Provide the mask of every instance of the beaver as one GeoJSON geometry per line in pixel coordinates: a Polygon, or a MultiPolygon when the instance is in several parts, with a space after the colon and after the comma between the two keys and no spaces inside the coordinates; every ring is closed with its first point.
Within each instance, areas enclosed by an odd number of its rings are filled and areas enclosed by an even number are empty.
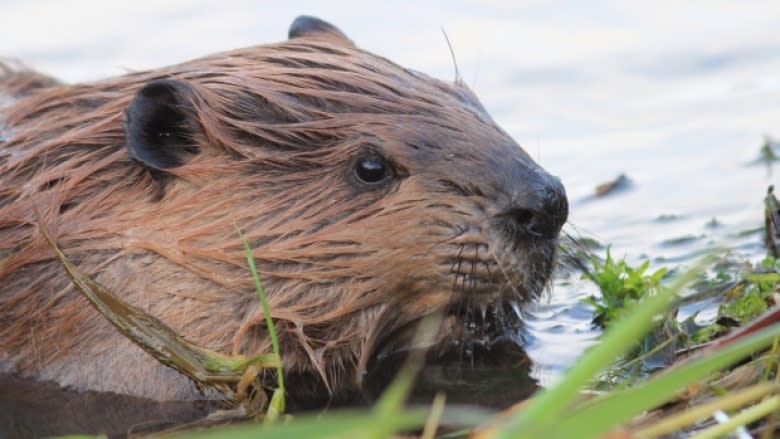
{"type": "Polygon", "coordinates": [[[108,391],[163,401],[204,398],[197,386],[126,339],[88,304],[67,278],[42,232],[48,232],[78,268],[133,305],[164,321],[188,341],[227,354],[270,352],[270,340],[236,228],[241,229],[252,248],[279,335],[285,375],[296,381],[287,390],[332,398],[355,390],[377,357],[407,348],[412,330],[426,316],[438,313],[445,316],[436,345],[463,345],[512,335],[521,325],[521,308],[544,290],[554,268],[560,229],[568,217],[567,199],[561,181],[544,171],[489,115],[472,91],[460,79],[450,82],[434,79],[361,49],[332,24],[306,15],[293,21],[286,41],[224,52],[172,66],[89,83],[69,85],[22,67],[5,65],[0,73],[0,342],[0,371],[81,390],[108,391]]]}

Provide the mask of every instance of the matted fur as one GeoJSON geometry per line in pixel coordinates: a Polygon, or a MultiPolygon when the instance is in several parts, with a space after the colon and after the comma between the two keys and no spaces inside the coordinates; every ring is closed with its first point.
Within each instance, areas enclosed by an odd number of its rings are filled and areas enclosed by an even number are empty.
{"type": "Polygon", "coordinates": [[[163,400],[201,397],[192,382],[158,363],[119,334],[69,283],[39,231],[45,226],[74,264],[126,300],[158,317],[192,342],[226,353],[270,352],[262,313],[235,228],[240,227],[252,245],[282,342],[282,355],[286,372],[322,384],[335,393],[355,387],[377,349],[397,332],[426,315],[444,309],[457,318],[487,308],[493,313],[536,296],[550,277],[557,239],[517,238],[502,216],[524,194],[523,175],[547,175],[495,124],[464,84],[438,81],[331,38],[302,37],[276,44],[231,51],[165,68],[87,84],[61,85],[43,76],[0,66],[0,92],[14,96],[12,105],[0,109],[0,128],[8,137],[0,145],[0,369],[81,389],[106,390],[163,400]],[[158,176],[130,158],[125,147],[124,112],[136,92],[148,81],[170,77],[192,85],[193,121],[203,127],[195,141],[201,151],[185,164],[158,176]],[[397,178],[380,188],[362,188],[352,173],[355,157],[370,148],[392,161],[397,178]]]}

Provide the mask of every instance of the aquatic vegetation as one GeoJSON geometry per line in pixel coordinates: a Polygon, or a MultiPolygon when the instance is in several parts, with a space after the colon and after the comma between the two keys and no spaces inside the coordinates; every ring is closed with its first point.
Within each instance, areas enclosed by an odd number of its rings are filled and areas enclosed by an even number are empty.
{"type": "Polygon", "coordinates": [[[646,261],[636,268],[629,266],[625,260],[616,261],[612,256],[608,248],[603,262],[592,256],[590,260],[593,269],[584,273],[582,277],[592,280],[600,289],[602,295],[586,297],[585,302],[593,306],[594,310],[593,324],[603,328],[607,328],[616,321],[627,308],[635,304],[643,297],[657,293],[661,281],[668,271],[666,268],[661,268],[651,273],[646,273],[650,266],[650,261],[646,261]]]}

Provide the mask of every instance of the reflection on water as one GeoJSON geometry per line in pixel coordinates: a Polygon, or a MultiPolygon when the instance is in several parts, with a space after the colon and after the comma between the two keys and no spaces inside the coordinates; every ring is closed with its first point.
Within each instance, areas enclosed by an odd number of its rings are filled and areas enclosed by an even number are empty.
{"type": "MultiPolygon", "coordinates": [[[[497,409],[502,409],[527,398],[539,388],[537,380],[530,374],[533,364],[527,353],[511,340],[498,340],[488,344],[475,344],[469,347],[469,353],[457,347],[441,352],[428,352],[425,367],[420,371],[410,398],[410,402],[429,406],[437,392],[445,392],[448,404],[463,405],[476,405],[497,409]]],[[[366,386],[365,400],[372,402],[390,382],[395,376],[406,358],[406,353],[392,355],[371,366],[369,375],[365,378],[366,386]]]]}
{"type": "MultiPolygon", "coordinates": [[[[203,420],[209,413],[221,408],[217,402],[201,401],[182,401],[160,402],[106,392],[80,392],[61,389],[55,384],[38,382],[0,374],[0,439],[45,437],[68,434],[104,434],[116,438],[152,433],[203,420]]],[[[410,398],[410,404],[429,405],[437,393],[446,392],[450,416],[445,413],[446,425],[459,425],[466,421],[457,417],[458,407],[478,405],[483,408],[500,409],[527,398],[539,388],[536,380],[530,376],[531,361],[524,351],[511,341],[502,341],[486,346],[475,346],[465,362],[463,351],[429,353],[426,367],[421,371],[410,398]]],[[[331,410],[346,406],[363,406],[374,403],[383,390],[396,375],[406,358],[406,354],[393,354],[371,367],[371,374],[365,377],[364,392],[336,402],[288,401],[288,409],[294,411],[326,408],[331,410]]],[[[295,379],[288,380],[288,386],[297,387],[295,379]]],[[[485,416],[493,411],[484,410],[476,413],[485,416]]]]}
{"type": "MultiPolygon", "coordinates": [[[[569,226],[612,246],[613,255],[634,261],[643,257],[684,264],[714,241],[735,236],[739,231],[760,225],[764,188],[775,180],[762,167],[745,165],[756,157],[763,135],[780,132],[780,32],[776,32],[780,3],[770,1],[686,3],[673,2],[561,1],[448,1],[416,2],[412,12],[389,1],[368,6],[352,1],[262,3],[245,0],[199,1],[170,0],[161,2],[120,0],[116,2],[34,0],[0,5],[0,54],[20,58],[38,68],[70,81],[80,81],[163,65],[220,50],[283,39],[293,18],[301,12],[322,16],[343,29],[360,46],[437,77],[451,78],[455,69],[440,29],[443,25],[453,45],[461,75],[480,97],[498,122],[547,169],[564,180],[572,204],[569,226]],[[633,181],[630,189],[602,199],[589,199],[596,185],[624,173],[633,181]]],[[[590,312],[579,300],[595,290],[574,275],[565,275],[557,280],[549,300],[537,305],[528,321],[532,338],[527,350],[538,365],[535,374],[542,384],[552,383],[597,336],[589,326],[590,312]]],[[[759,234],[740,236],[734,244],[742,254],[755,258],[761,251],[759,234]]]]}
{"type": "Polygon", "coordinates": [[[201,418],[215,408],[204,401],[158,402],[106,392],[88,392],[84,393],[64,390],[53,384],[32,382],[0,374],[0,438],[33,438],[67,434],[105,434],[111,437],[123,437],[130,433],[151,432],[201,418]]]}

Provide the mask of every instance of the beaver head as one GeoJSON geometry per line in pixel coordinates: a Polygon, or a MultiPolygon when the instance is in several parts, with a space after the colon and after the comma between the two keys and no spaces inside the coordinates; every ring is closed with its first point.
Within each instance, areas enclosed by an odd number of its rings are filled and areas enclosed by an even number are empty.
{"type": "MultiPolygon", "coordinates": [[[[460,343],[517,330],[521,306],[542,291],[553,269],[559,231],[567,216],[567,200],[561,183],[542,169],[491,118],[465,83],[436,80],[359,49],[333,26],[308,16],[294,21],[288,41],[222,53],[169,67],[84,85],[52,85],[16,91],[17,100],[0,113],[8,137],[0,148],[0,368],[85,389],[106,390],[161,399],[196,397],[196,388],[186,379],[152,359],[118,333],[71,287],[38,229],[44,226],[79,267],[125,300],[160,318],[189,340],[220,352],[251,353],[270,350],[261,307],[255,294],[236,226],[244,232],[253,250],[280,336],[286,372],[337,394],[356,386],[370,359],[380,352],[404,348],[405,333],[425,316],[444,313],[447,329],[440,343],[460,343]]],[[[5,83],[18,83],[20,72],[6,73],[5,83]]]]}

